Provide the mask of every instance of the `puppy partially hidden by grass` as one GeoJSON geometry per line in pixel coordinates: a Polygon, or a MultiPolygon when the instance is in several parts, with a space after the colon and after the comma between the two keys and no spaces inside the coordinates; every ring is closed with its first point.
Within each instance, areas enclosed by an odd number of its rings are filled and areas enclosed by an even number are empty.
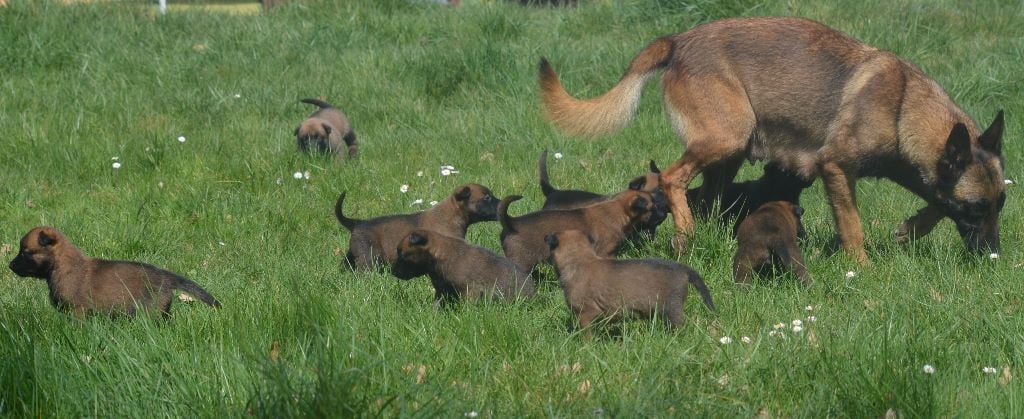
{"type": "Polygon", "coordinates": [[[471,183],[460,186],[446,199],[426,211],[410,214],[384,216],[366,220],[359,220],[346,217],[343,212],[344,192],[340,195],[335,206],[335,215],[341,225],[351,232],[349,247],[346,258],[350,267],[361,269],[372,269],[375,264],[385,263],[391,265],[396,259],[399,242],[416,229],[425,229],[456,237],[464,237],[469,225],[478,222],[496,220],[496,212],[499,201],[486,186],[471,183]]]}
{"type": "Polygon", "coordinates": [[[517,217],[508,216],[507,208],[511,203],[522,198],[519,196],[508,196],[498,205],[498,218],[503,228],[500,237],[505,256],[512,260],[517,267],[525,272],[531,272],[537,264],[548,259],[550,252],[544,240],[546,234],[572,229],[584,231],[594,238],[597,254],[604,256],[611,256],[620,248],[629,233],[637,226],[649,220],[655,209],[650,193],[628,189],[609,199],[581,208],[565,210],[544,210],[517,217]]]}
{"type": "Polygon", "coordinates": [[[85,255],[59,231],[51,227],[36,227],[29,231],[21,240],[19,253],[8,267],[18,276],[45,279],[48,285],[51,303],[61,311],[69,311],[79,318],[89,313],[118,314],[133,316],[139,311],[148,313],[158,311],[166,317],[170,312],[173,289],[181,290],[216,308],[220,308],[220,303],[197,284],[177,274],[146,264],[134,262],[93,259],[85,255]]]}
{"type": "Polygon", "coordinates": [[[358,144],[355,133],[347,117],[338,109],[326,102],[316,99],[303,99],[301,102],[318,106],[320,109],[312,114],[297,127],[294,132],[300,150],[307,153],[316,152],[334,154],[338,162],[357,156],[358,151],[358,144]]]}
{"type": "Polygon", "coordinates": [[[715,310],[712,298],[701,276],[691,268],[681,264],[660,260],[620,260],[602,257],[595,251],[593,241],[583,232],[576,229],[545,235],[545,242],[552,253],[552,257],[567,304],[578,319],[579,327],[586,329],[596,318],[609,317],[614,318],[629,314],[634,314],[646,317],[659,316],[673,329],[682,324],[683,316],[682,309],[690,284],[698,291],[706,307],[711,311],[715,310]]]}
{"type": "Polygon", "coordinates": [[[529,280],[528,274],[516,268],[510,260],[481,247],[470,244],[460,238],[448,236],[432,231],[419,229],[414,231],[402,240],[397,249],[397,258],[392,267],[393,275],[405,281],[425,274],[429,276],[435,291],[435,304],[444,305],[456,302],[462,299],[474,299],[490,297],[498,299],[512,300],[518,297],[533,297],[535,293],[532,281],[529,280]]]}
{"type": "Polygon", "coordinates": [[[806,269],[802,253],[796,240],[807,238],[801,220],[803,208],[788,201],[773,201],[764,204],[745,218],[736,228],[738,248],[732,264],[736,283],[751,284],[755,272],[761,275],[771,272],[775,268],[784,268],[793,272],[803,285],[810,285],[812,280],[806,269]]]}

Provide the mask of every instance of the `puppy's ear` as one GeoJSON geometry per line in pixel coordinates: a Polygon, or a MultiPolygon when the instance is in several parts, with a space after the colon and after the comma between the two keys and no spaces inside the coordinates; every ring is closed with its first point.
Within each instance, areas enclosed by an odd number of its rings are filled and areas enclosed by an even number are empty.
{"type": "Polygon", "coordinates": [[[44,247],[50,247],[56,243],[56,237],[48,235],[45,231],[40,231],[37,236],[39,246],[44,247]]]}
{"type": "Polygon", "coordinates": [[[632,190],[642,190],[646,182],[646,178],[647,177],[643,176],[632,179],[628,185],[628,188],[632,190]]]}
{"type": "Polygon", "coordinates": [[[660,169],[656,166],[655,160],[651,159],[649,163],[649,168],[650,172],[659,174],[661,173],[660,169]]]}
{"type": "Polygon", "coordinates": [[[294,130],[294,135],[297,136],[299,135],[299,133],[301,126],[297,126],[294,130]]]}
{"type": "Polygon", "coordinates": [[[409,235],[409,244],[416,246],[422,246],[426,245],[428,241],[426,237],[416,232],[414,232],[409,235]]]}
{"type": "Polygon", "coordinates": [[[331,126],[326,124],[322,124],[323,129],[324,127],[325,135],[329,136],[331,134],[332,130],[331,126]]]}
{"type": "Polygon", "coordinates": [[[467,201],[471,196],[472,191],[471,191],[470,187],[466,186],[465,186],[454,195],[455,199],[459,201],[467,201]]]}
{"type": "Polygon", "coordinates": [[[799,218],[800,216],[801,218],[804,213],[804,209],[800,206],[794,206],[794,211],[795,215],[799,218]]]}
{"type": "Polygon", "coordinates": [[[1001,149],[1004,126],[1003,110],[999,110],[995,118],[991,124],[979,138],[979,143],[984,149],[997,155],[1001,155],[1001,149]]]}
{"type": "Polygon", "coordinates": [[[970,135],[965,125],[957,122],[954,126],[947,140],[944,153],[938,163],[937,170],[940,184],[952,185],[963,173],[972,160],[972,154],[970,142],[970,135]]]}
{"type": "Polygon", "coordinates": [[[551,233],[546,235],[545,234],[544,240],[547,245],[548,245],[549,249],[553,250],[558,247],[559,242],[556,234],[555,233],[551,233]]]}

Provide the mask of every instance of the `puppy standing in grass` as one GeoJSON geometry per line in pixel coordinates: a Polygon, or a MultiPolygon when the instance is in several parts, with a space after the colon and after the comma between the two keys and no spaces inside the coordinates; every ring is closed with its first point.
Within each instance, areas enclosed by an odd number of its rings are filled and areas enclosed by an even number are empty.
{"type": "Polygon", "coordinates": [[[650,193],[629,189],[616,195],[611,199],[581,208],[565,210],[544,210],[517,217],[510,217],[507,212],[508,206],[522,196],[508,196],[498,205],[498,218],[503,228],[501,235],[501,242],[505,254],[517,267],[525,272],[531,272],[538,263],[548,259],[550,252],[544,241],[545,234],[572,229],[582,230],[594,238],[598,254],[605,256],[611,256],[619,249],[629,233],[637,226],[646,222],[655,215],[656,210],[650,193]]]}
{"type": "Polygon", "coordinates": [[[179,275],[142,263],[93,259],[85,255],[77,248],[59,231],[50,227],[35,227],[21,239],[19,253],[9,266],[12,271],[19,276],[45,279],[48,285],[51,303],[61,311],[71,311],[77,318],[91,312],[134,316],[140,308],[144,312],[160,311],[164,316],[169,315],[173,289],[184,291],[211,306],[219,308],[221,304],[198,285],[179,275]]]}
{"type": "Polygon", "coordinates": [[[342,208],[346,193],[341,194],[335,205],[335,215],[341,225],[351,232],[349,247],[346,258],[350,267],[362,269],[372,269],[376,263],[392,264],[396,259],[399,242],[416,229],[428,229],[447,235],[457,237],[464,237],[470,224],[483,221],[495,221],[499,201],[487,187],[471,183],[459,187],[447,198],[428,210],[419,213],[387,216],[364,220],[352,219],[345,216],[342,208]]]}
{"type": "Polygon", "coordinates": [[[298,126],[294,132],[300,150],[307,153],[311,151],[334,154],[339,162],[356,156],[358,152],[358,143],[354,132],[347,118],[341,111],[330,104],[317,99],[302,99],[303,103],[312,104],[320,108],[298,126]]]}
{"type": "Polygon", "coordinates": [[[462,299],[474,299],[488,297],[512,300],[518,297],[534,297],[535,291],[528,274],[516,268],[510,260],[481,247],[473,245],[460,238],[448,236],[436,232],[420,229],[412,232],[398,244],[397,258],[392,267],[392,274],[399,278],[407,280],[424,274],[428,274],[435,289],[435,302],[439,305],[456,302],[462,299]]]}
{"type": "Polygon", "coordinates": [[[748,215],[734,230],[738,243],[738,248],[733,261],[734,278],[737,283],[748,284],[752,282],[755,271],[762,275],[774,267],[783,267],[793,272],[804,286],[811,285],[811,278],[807,271],[802,253],[796,240],[807,238],[801,220],[804,208],[787,201],[772,201],[760,206],[757,210],[748,215]]]}
{"type": "Polygon", "coordinates": [[[590,238],[580,230],[569,230],[545,236],[545,242],[552,253],[552,257],[567,304],[578,319],[580,327],[585,329],[598,317],[614,317],[632,313],[647,317],[656,316],[664,319],[673,330],[683,322],[682,308],[688,293],[688,286],[693,285],[700,294],[705,305],[711,312],[715,310],[711,295],[700,275],[692,269],[684,265],[660,260],[619,260],[602,257],[596,252],[590,238]]]}

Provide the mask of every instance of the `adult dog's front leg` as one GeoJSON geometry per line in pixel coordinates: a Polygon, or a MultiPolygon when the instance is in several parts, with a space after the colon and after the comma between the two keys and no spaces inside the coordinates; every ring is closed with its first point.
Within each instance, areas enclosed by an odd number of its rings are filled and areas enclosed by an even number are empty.
{"type": "Polygon", "coordinates": [[[916,239],[923,237],[931,232],[934,228],[944,217],[940,210],[934,206],[928,205],[920,210],[913,216],[902,222],[893,233],[897,243],[903,244],[916,239]]]}
{"type": "Polygon", "coordinates": [[[669,166],[661,175],[661,186],[665,191],[675,227],[675,234],[672,240],[672,246],[680,256],[686,252],[689,240],[694,231],[694,221],[686,195],[687,188],[690,182],[695,176],[696,165],[685,155],[681,159],[669,166]]]}
{"type": "Polygon", "coordinates": [[[867,264],[868,260],[864,248],[864,238],[862,224],[857,209],[855,193],[855,179],[844,171],[839,165],[833,162],[826,162],[818,164],[818,169],[823,181],[833,212],[837,231],[844,250],[861,265],[867,264]]]}

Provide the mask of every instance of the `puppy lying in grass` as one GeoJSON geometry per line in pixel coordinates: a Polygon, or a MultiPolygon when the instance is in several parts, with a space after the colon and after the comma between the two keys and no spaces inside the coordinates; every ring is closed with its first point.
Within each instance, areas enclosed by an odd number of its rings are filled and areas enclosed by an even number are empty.
{"type": "Polygon", "coordinates": [[[45,279],[48,285],[51,303],[61,311],[69,311],[79,318],[91,313],[134,316],[138,311],[162,313],[165,317],[169,315],[172,298],[172,290],[181,290],[216,308],[220,308],[220,303],[197,284],[177,274],[143,263],[94,259],[85,255],[58,230],[51,227],[36,227],[29,231],[21,240],[19,253],[8,267],[18,276],[45,279]]]}
{"type": "Polygon", "coordinates": [[[691,268],[681,264],[660,260],[620,260],[602,257],[595,251],[593,241],[583,232],[576,229],[546,235],[545,241],[552,253],[552,257],[567,304],[578,319],[579,326],[585,329],[596,319],[602,317],[614,318],[627,314],[635,314],[646,317],[658,316],[667,322],[670,328],[677,328],[683,321],[682,309],[690,284],[699,292],[705,305],[711,311],[715,310],[712,298],[701,276],[691,268]]]}
{"type": "Polygon", "coordinates": [[[811,284],[811,278],[806,269],[804,259],[796,239],[806,239],[806,233],[800,219],[803,213],[803,208],[789,201],[773,201],[764,204],[748,216],[737,226],[736,233],[738,248],[733,261],[734,278],[737,283],[751,284],[755,272],[765,274],[775,268],[784,268],[793,272],[804,286],[811,284]]]}
{"type": "Polygon", "coordinates": [[[397,250],[397,258],[392,267],[392,274],[401,279],[408,280],[425,274],[429,276],[435,291],[435,303],[441,306],[464,299],[473,299],[489,297],[510,300],[520,297],[533,297],[536,293],[527,273],[517,269],[511,261],[484,248],[470,244],[462,239],[427,230],[419,229],[412,232],[399,243],[397,250]]]}

